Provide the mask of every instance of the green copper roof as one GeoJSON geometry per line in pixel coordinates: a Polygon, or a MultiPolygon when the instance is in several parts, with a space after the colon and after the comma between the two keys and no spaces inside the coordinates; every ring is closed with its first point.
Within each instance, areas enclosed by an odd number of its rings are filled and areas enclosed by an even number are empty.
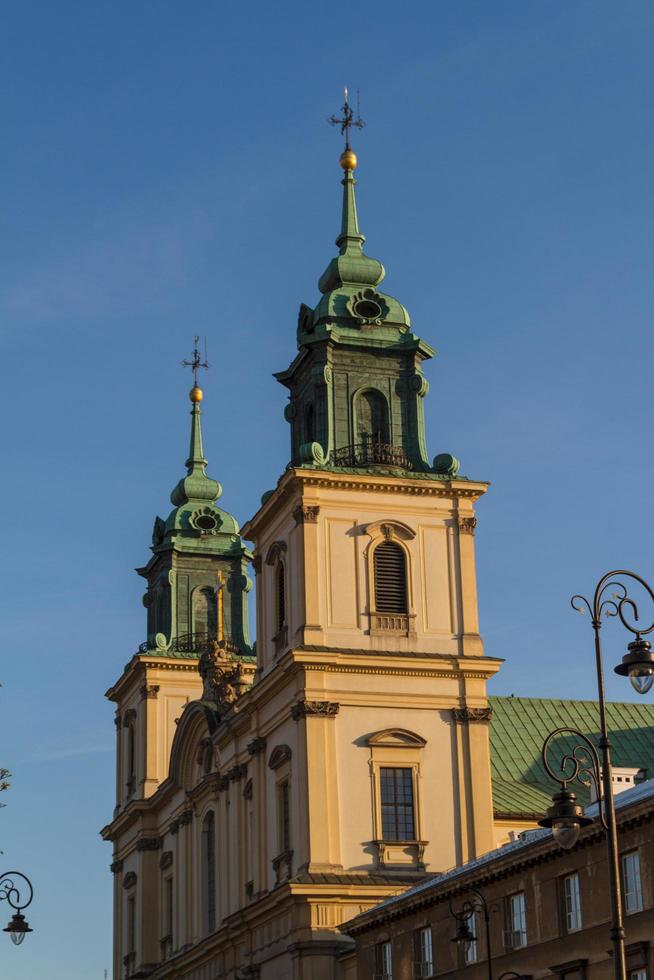
{"type": "MultiPolygon", "coordinates": [[[[518,814],[544,814],[557,787],[544,770],[541,757],[543,743],[548,734],[556,728],[568,726],[579,730],[598,744],[598,702],[530,698],[490,697],[493,713],[490,727],[493,800],[495,813],[518,814]]],[[[646,778],[654,777],[654,704],[608,703],[607,708],[613,763],[616,767],[644,769],[646,778]]],[[[588,803],[589,793],[577,784],[570,787],[577,795],[582,804],[588,803]]]]}

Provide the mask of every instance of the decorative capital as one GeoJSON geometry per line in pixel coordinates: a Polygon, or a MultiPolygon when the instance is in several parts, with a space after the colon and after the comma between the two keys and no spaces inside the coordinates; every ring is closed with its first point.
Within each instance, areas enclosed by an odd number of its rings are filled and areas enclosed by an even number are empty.
{"type": "Polygon", "coordinates": [[[115,716],[114,721],[116,729],[120,729],[120,728],[122,724],[122,720],[120,714],[117,713],[115,716]]]}
{"type": "Polygon", "coordinates": [[[110,866],[110,871],[114,874],[120,873],[123,868],[123,860],[115,860],[110,866]]]}
{"type": "Polygon", "coordinates": [[[123,889],[128,889],[132,888],[136,885],[137,881],[137,874],[133,871],[129,871],[124,877],[122,884],[123,889]]]}
{"type": "Polygon", "coordinates": [[[300,525],[306,523],[313,524],[317,524],[320,507],[318,506],[307,506],[300,504],[293,510],[293,515],[296,525],[300,525]]]}
{"type": "Polygon", "coordinates": [[[473,708],[466,706],[465,707],[452,709],[452,715],[455,722],[463,724],[481,722],[488,722],[492,719],[493,711],[491,706],[480,708],[473,708]]]}
{"type": "Polygon", "coordinates": [[[340,711],[340,704],[336,702],[322,701],[309,701],[305,700],[295,703],[291,709],[291,717],[297,721],[307,716],[311,715],[325,717],[334,717],[340,711]]]}
{"type": "Polygon", "coordinates": [[[184,826],[190,824],[193,818],[193,811],[190,809],[182,812],[179,818],[179,825],[184,826]]]}
{"type": "Polygon", "coordinates": [[[136,842],[136,851],[155,851],[160,849],[162,845],[162,839],[158,837],[142,837],[136,842]]]}
{"type": "Polygon", "coordinates": [[[219,774],[216,779],[216,788],[218,792],[222,792],[229,788],[230,779],[228,774],[219,774]]]}
{"type": "Polygon", "coordinates": [[[163,870],[173,865],[173,854],[172,850],[167,850],[162,853],[159,864],[160,869],[163,870]]]}
{"type": "Polygon", "coordinates": [[[461,534],[473,534],[477,525],[477,518],[473,516],[474,517],[459,517],[458,522],[459,530],[461,534]]]}
{"type": "Polygon", "coordinates": [[[227,777],[231,782],[237,781],[247,776],[247,764],[245,763],[234,765],[227,773],[227,777]]]}
{"type": "Polygon", "coordinates": [[[264,751],[266,747],[266,739],[260,736],[257,736],[247,744],[247,750],[252,757],[264,751]]]}
{"type": "Polygon", "coordinates": [[[160,685],[152,685],[144,684],[140,690],[141,700],[150,699],[148,700],[156,699],[160,690],[160,685]]]}

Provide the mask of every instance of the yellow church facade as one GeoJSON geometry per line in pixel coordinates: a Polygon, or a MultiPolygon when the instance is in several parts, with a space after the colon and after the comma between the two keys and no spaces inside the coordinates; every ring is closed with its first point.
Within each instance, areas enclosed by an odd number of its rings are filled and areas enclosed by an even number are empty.
{"type": "Polygon", "coordinates": [[[320,279],[321,300],[313,310],[303,303],[298,320],[298,355],[278,379],[290,392],[285,415],[291,427],[291,462],[243,531],[216,503],[222,488],[206,475],[197,380],[192,392],[191,442],[186,474],[172,493],[173,513],[154,522],[152,558],[139,572],[147,582],[148,639],[107,694],[116,706],[117,759],[116,808],[102,835],[113,844],[115,978],[150,977],[160,980],[210,980],[252,977],[326,980],[344,975],[341,956],[351,942],[338,925],[422,879],[483,854],[495,846],[486,684],[501,663],[484,655],[478,620],[475,565],[475,505],[488,486],[459,475],[458,461],[446,453],[427,459],[422,402],[429,388],[420,367],[433,350],[413,333],[407,309],[377,288],[385,273],[382,264],[364,254],[354,195],[354,153],[343,156],[343,214],[338,253],[320,279]],[[256,649],[247,634],[247,602],[256,579],[256,649]]]}

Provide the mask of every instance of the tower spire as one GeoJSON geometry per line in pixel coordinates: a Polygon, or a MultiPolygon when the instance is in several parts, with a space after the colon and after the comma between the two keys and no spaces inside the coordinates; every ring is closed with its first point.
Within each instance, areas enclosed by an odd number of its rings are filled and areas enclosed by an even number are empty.
{"type": "Polygon", "coordinates": [[[192,360],[182,360],[182,366],[191,368],[195,382],[188,395],[193,407],[191,413],[192,418],[189,451],[189,455],[186,461],[187,476],[178,483],[171,495],[171,502],[179,507],[191,500],[214,501],[221,495],[220,484],[206,475],[207,460],[204,456],[202,432],[200,403],[203,399],[203,392],[198,383],[198,373],[200,369],[208,369],[209,365],[205,354],[204,361],[199,350],[199,337],[195,335],[192,360]]]}
{"type": "Polygon", "coordinates": [[[345,136],[345,147],[338,161],[345,174],[342,181],[343,193],[341,227],[336,243],[339,250],[339,257],[332,260],[318,283],[320,289],[324,294],[347,283],[367,286],[376,285],[384,278],[384,269],[381,263],[365,255],[363,249],[365,238],[359,227],[355,191],[356,180],[353,175],[358,163],[357,157],[350,145],[350,131],[353,126],[361,130],[365,125],[359,114],[358,99],[357,94],[357,115],[356,119],[348,100],[348,89],[344,88],[345,100],[341,110],[342,116],[329,116],[328,123],[340,126],[341,134],[345,136]]]}

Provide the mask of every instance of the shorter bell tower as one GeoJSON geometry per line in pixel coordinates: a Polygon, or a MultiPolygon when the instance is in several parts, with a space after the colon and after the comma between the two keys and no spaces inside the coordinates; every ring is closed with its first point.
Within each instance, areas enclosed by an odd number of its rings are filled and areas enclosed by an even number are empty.
{"type": "Polygon", "coordinates": [[[147,610],[147,637],[106,696],[116,703],[117,750],[116,815],[133,800],[151,796],[167,776],[170,750],[179,717],[188,702],[202,697],[203,683],[198,670],[201,656],[213,647],[222,648],[250,674],[254,671],[254,659],[249,637],[248,595],[253,583],[247,573],[252,555],[241,538],[236,518],[216,504],[222,493],[221,484],[206,474],[207,460],[204,455],[200,407],[204,394],[197,381],[197,369],[202,366],[196,342],[193,360],[187,363],[194,369],[195,382],[188,396],[192,403],[190,445],[185,474],[170,493],[173,508],[166,519],[155,517],[150,558],[146,565],[135,570],[148,582],[143,602],[147,610]]]}

